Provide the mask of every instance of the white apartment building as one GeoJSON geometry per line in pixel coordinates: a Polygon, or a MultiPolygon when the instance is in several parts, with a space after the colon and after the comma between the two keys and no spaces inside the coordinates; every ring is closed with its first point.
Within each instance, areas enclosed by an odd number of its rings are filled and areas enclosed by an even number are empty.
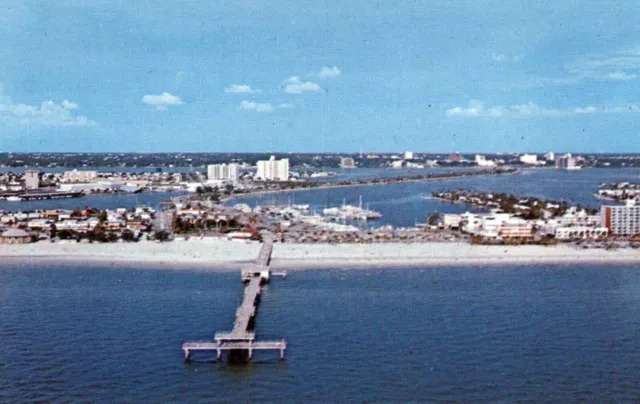
{"type": "Polygon", "coordinates": [[[555,167],[559,169],[563,169],[572,170],[579,169],[580,167],[576,165],[576,158],[572,157],[570,153],[563,156],[559,156],[555,157],[555,167]]]}
{"type": "Polygon", "coordinates": [[[289,160],[287,159],[276,160],[275,156],[271,156],[268,161],[257,161],[257,170],[256,177],[266,181],[288,181],[289,177],[289,160]]]}
{"type": "Polygon", "coordinates": [[[207,166],[207,175],[209,181],[218,181],[237,182],[239,178],[239,165],[236,163],[232,163],[228,164],[215,164],[207,166]]]}
{"type": "Polygon", "coordinates": [[[496,165],[495,161],[489,160],[487,160],[485,156],[481,155],[475,155],[475,162],[479,165],[477,166],[487,167],[494,166],[496,165]]]}
{"type": "Polygon", "coordinates": [[[28,190],[38,189],[39,187],[39,171],[35,170],[27,170],[24,175],[25,181],[25,188],[28,190]]]}
{"type": "Polygon", "coordinates": [[[555,229],[555,237],[560,240],[583,239],[599,239],[604,238],[608,236],[608,229],[605,227],[598,227],[576,226],[571,227],[563,227],[555,229]]]}
{"type": "Polygon", "coordinates": [[[62,179],[63,182],[74,183],[82,183],[95,182],[98,177],[98,171],[78,171],[76,168],[72,171],[68,171],[64,172],[62,179]]]}
{"type": "Polygon", "coordinates": [[[412,160],[414,157],[414,153],[409,151],[408,151],[404,153],[404,159],[407,160],[412,160]]]}
{"type": "Polygon", "coordinates": [[[468,233],[488,238],[529,238],[533,236],[533,223],[520,218],[514,217],[507,213],[491,214],[478,214],[466,213],[461,215],[464,224],[462,230],[468,233]]]}
{"type": "Polygon", "coordinates": [[[520,161],[524,164],[534,165],[538,164],[537,155],[533,154],[524,154],[520,156],[520,161]]]}
{"type": "Polygon", "coordinates": [[[602,206],[600,213],[601,213],[601,222],[604,227],[606,227],[611,235],[624,236],[636,235],[640,234],[640,205],[635,202],[635,200],[628,200],[626,206],[602,206]]]}

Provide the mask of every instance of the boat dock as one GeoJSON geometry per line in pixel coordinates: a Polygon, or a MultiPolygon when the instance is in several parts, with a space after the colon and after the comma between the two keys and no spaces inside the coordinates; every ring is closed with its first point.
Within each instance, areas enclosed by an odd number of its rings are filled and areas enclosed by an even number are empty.
{"type": "MultiPolygon", "coordinates": [[[[190,361],[192,351],[216,351],[218,360],[222,359],[222,353],[226,350],[228,358],[238,358],[242,360],[250,360],[253,356],[253,350],[279,350],[281,360],[287,345],[285,340],[261,341],[256,341],[256,336],[254,331],[256,314],[259,303],[263,285],[270,281],[269,263],[273,247],[273,237],[265,236],[258,258],[255,263],[242,270],[241,279],[246,285],[244,289],[244,297],[236,312],[233,330],[225,332],[217,332],[214,337],[214,341],[207,341],[185,342],[182,347],[186,361],[190,361]]],[[[283,276],[287,273],[277,273],[283,276]]]]}

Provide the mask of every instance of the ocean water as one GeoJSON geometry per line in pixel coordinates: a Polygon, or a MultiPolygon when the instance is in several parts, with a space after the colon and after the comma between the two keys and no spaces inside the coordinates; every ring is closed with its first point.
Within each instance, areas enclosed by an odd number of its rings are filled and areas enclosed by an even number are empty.
{"type": "Polygon", "coordinates": [[[180,347],[183,341],[211,338],[215,331],[229,329],[243,292],[238,273],[70,266],[3,264],[0,270],[0,402],[479,402],[637,402],[640,398],[640,271],[634,266],[543,266],[446,268],[377,270],[331,270],[290,272],[286,279],[274,279],[264,292],[257,320],[259,337],[285,337],[290,345],[282,362],[276,353],[260,352],[250,365],[231,365],[196,356],[192,364],[184,364],[180,347]]]}

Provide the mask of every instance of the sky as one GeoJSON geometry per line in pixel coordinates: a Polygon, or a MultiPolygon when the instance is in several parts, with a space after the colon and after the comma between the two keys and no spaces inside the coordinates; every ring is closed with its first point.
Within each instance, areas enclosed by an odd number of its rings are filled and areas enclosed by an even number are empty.
{"type": "Polygon", "coordinates": [[[3,0],[0,4],[0,151],[5,152],[360,152],[608,152],[638,152],[640,148],[640,9],[635,1],[422,1],[236,0],[232,1],[154,0],[3,0]]]}

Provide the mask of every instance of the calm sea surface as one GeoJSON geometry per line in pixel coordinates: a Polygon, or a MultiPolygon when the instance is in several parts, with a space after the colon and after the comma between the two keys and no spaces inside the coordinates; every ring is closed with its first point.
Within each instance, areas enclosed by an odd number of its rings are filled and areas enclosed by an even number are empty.
{"type": "Polygon", "coordinates": [[[238,273],[97,268],[3,265],[0,274],[0,402],[34,401],[149,402],[172,401],[205,402],[398,402],[429,401],[631,402],[640,399],[640,346],[638,339],[640,312],[640,272],[638,268],[581,266],[458,268],[386,270],[318,271],[291,273],[286,280],[275,279],[264,292],[256,327],[262,337],[286,337],[290,345],[284,361],[278,361],[277,354],[260,352],[254,362],[243,367],[211,362],[183,363],[180,345],[184,340],[212,338],[213,332],[230,328],[242,291],[238,273]]]}
{"type": "MultiPolygon", "coordinates": [[[[187,401],[192,402],[437,402],[441,401],[546,402],[636,402],[640,401],[640,269],[635,266],[578,266],[480,267],[392,270],[314,271],[290,273],[286,280],[275,279],[264,292],[256,331],[264,338],[286,338],[289,343],[285,361],[278,361],[277,354],[260,352],[253,363],[241,367],[205,361],[184,365],[180,345],[185,340],[211,339],[215,331],[231,329],[235,310],[243,295],[238,273],[73,266],[21,265],[0,263],[0,402],[40,401],[129,402],[187,401]]],[[[592,196],[600,182],[639,180],[640,170],[586,170],[578,172],[527,170],[517,175],[356,188],[323,190],[244,198],[247,203],[286,203],[292,197],[295,203],[310,203],[317,209],[346,202],[355,204],[361,193],[364,201],[383,213],[382,223],[408,225],[434,211],[458,211],[466,208],[421,199],[436,189],[464,188],[522,193],[551,199],[572,198],[578,203],[597,205],[592,196]]],[[[112,196],[96,196],[91,204],[109,207],[129,201],[112,196]]]]}

